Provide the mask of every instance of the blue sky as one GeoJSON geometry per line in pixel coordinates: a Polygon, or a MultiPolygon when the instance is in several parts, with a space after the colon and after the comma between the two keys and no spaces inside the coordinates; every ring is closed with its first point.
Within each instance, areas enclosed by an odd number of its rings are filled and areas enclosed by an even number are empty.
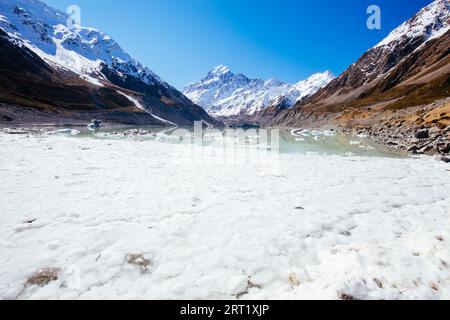
{"type": "Polygon", "coordinates": [[[127,51],[170,83],[180,89],[189,82],[200,80],[214,65],[225,64],[237,73],[241,72],[251,77],[267,79],[272,78],[293,82],[301,80],[313,73],[329,70],[338,75],[366,51],[381,40],[393,29],[416,13],[421,8],[432,2],[431,0],[318,0],[312,1],[292,0],[97,0],[43,0],[48,4],[64,11],[70,4],[78,4],[81,9],[82,25],[95,27],[112,36],[127,51]],[[382,9],[382,30],[370,30],[366,27],[367,7],[373,3],[382,9]]]}

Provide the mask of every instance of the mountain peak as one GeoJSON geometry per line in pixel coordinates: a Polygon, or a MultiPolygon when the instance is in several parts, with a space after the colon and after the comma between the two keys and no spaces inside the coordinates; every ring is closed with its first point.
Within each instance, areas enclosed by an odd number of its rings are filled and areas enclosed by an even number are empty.
{"type": "Polygon", "coordinates": [[[449,0],[436,0],[422,9],[412,18],[402,24],[388,35],[385,39],[375,46],[375,48],[389,45],[400,41],[405,38],[411,39],[418,37],[423,37],[425,41],[428,41],[438,37],[446,33],[450,28],[450,4],[449,0]]]}
{"type": "Polygon", "coordinates": [[[326,70],[326,71],[322,73],[322,75],[330,77],[334,77],[332,78],[336,77],[334,73],[332,71],[328,70],[326,70]]]}
{"type": "Polygon", "coordinates": [[[322,79],[330,79],[330,81],[334,79],[336,77],[330,70],[326,70],[325,72],[320,73],[316,73],[310,76],[306,81],[318,81],[322,79]]]}
{"type": "Polygon", "coordinates": [[[223,75],[227,74],[231,72],[230,68],[224,65],[218,65],[210,70],[209,74],[218,75],[223,75]]]}

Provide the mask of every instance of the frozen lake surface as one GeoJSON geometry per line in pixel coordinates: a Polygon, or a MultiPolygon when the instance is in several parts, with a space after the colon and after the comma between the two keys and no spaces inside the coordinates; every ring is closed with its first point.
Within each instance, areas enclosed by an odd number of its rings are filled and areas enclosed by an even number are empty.
{"type": "Polygon", "coordinates": [[[211,144],[212,139],[205,141],[206,146],[176,143],[169,133],[130,137],[112,131],[92,133],[80,131],[34,134],[0,134],[0,299],[313,299],[450,299],[450,166],[429,157],[409,157],[394,153],[361,137],[346,137],[314,132],[292,135],[283,131],[279,152],[257,149],[251,139],[229,152],[211,144]]]}

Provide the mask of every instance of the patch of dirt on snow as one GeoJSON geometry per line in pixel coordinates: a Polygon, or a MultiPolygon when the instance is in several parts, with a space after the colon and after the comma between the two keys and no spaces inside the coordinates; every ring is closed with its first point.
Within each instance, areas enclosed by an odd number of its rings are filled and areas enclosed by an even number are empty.
{"type": "Polygon", "coordinates": [[[345,293],[339,293],[339,299],[347,301],[360,300],[355,297],[349,294],[345,293]]]}
{"type": "Polygon", "coordinates": [[[126,254],[126,259],[127,263],[140,269],[141,272],[144,273],[148,271],[148,270],[152,265],[152,264],[151,260],[145,258],[143,254],[128,254],[127,256],[126,254]]]}
{"type": "Polygon", "coordinates": [[[36,286],[43,287],[47,285],[51,282],[58,280],[60,269],[56,268],[45,268],[38,271],[29,277],[28,278],[26,282],[26,285],[36,286]]]}

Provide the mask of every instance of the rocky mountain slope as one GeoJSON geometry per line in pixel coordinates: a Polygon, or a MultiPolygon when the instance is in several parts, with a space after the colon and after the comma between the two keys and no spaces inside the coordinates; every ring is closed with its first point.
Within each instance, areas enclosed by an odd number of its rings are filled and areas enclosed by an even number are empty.
{"type": "Polygon", "coordinates": [[[37,0],[0,0],[0,25],[2,46],[0,83],[1,87],[0,100],[3,119],[14,118],[14,114],[48,113],[49,118],[60,118],[69,117],[74,119],[97,115],[110,118],[115,122],[130,122],[134,123],[190,125],[196,120],[203,120],[213,125],[221,125],[218,121],[210,117],[207,113],[128,54],[109,36],[95,29],[76,26],[69,28],[67,24],[68,15],[52,8],[37,0]],[[10,57],[17,57],[17,63],[10,64],[4,50],[8,52],[10,57]]]}
{"type": "Polygon", "coordinates": [[[183,91],[186,96],[212,114],[219,116],[227,117],[243,115],[249,116],[265,109],[275,101],[282,99],[290,107],[303,98],[316,92],[334,79],[334,75],[328,71],[316,74],[303,81],[293,84],[286,83],[275,79],[266,81],[259,79],[251,79],[242,74],[234,74],[227,66],[219,65],[211,70],[206,76],[198,82],[187,85],[183,91]]]}
{"type": "Polygon", "coordinates": [[[398,28],[379,44],[365,53],[362,57],[328,85],[300,103],[292,110],[283,111],[273,123],[288,125],[304,121],[306,113],[334,113],[352,108],[361,108],[378,106],[382,105],[392,110],[415,105],[430,103],[438,99],[448,97],[449,67],[449,40],[450,4],[448,0],[436,0],[398,28]]]}
{"type": "MultiPolygon", "coordinates": [[[[383,141],[398,145],[399,148],[413,148],[405,138],[411,136],[411,129],[415,131],[425,129],[444,130],[449,123],[450,115],[445,99],[450,96],[450,4],[448,0],[436,0],[424,8],[413,17],[401,25],[380,43],[368,51],[342,74],[321,90],[300,102],[292,109],[278,108],[269,123],[274,126],[285,126],[332,127],[365,131],[383,137],[383,141]],[[425,118],[438,104],[443,111],[433,117],[433,122],[427,122],[425,118]],[[413,123],[409,119],[416,119],[413,123]],[[385,125],[380,128],[379,123],[385,125]]],[[[439,146],[434,146],[433,150],[437,151],[439,146]]],[[[410,138],[415,142],[415,137],[410,138]]]]}
{"type": "Polygon", "coordinates": [[[145,111],[133,106],[127,98],[113,89],[106,86],[98,87],[82,79],[77,75],[71,72],[57,72],[36,54],[25,46],[21,46],[0,29],[0,123],[14,124],[19,123],[54,124],[67,123],[82,124],[88,122],[93,118],[98,117],[106,121],[142,124],[159,124],[160,122],[145,111]]]}

